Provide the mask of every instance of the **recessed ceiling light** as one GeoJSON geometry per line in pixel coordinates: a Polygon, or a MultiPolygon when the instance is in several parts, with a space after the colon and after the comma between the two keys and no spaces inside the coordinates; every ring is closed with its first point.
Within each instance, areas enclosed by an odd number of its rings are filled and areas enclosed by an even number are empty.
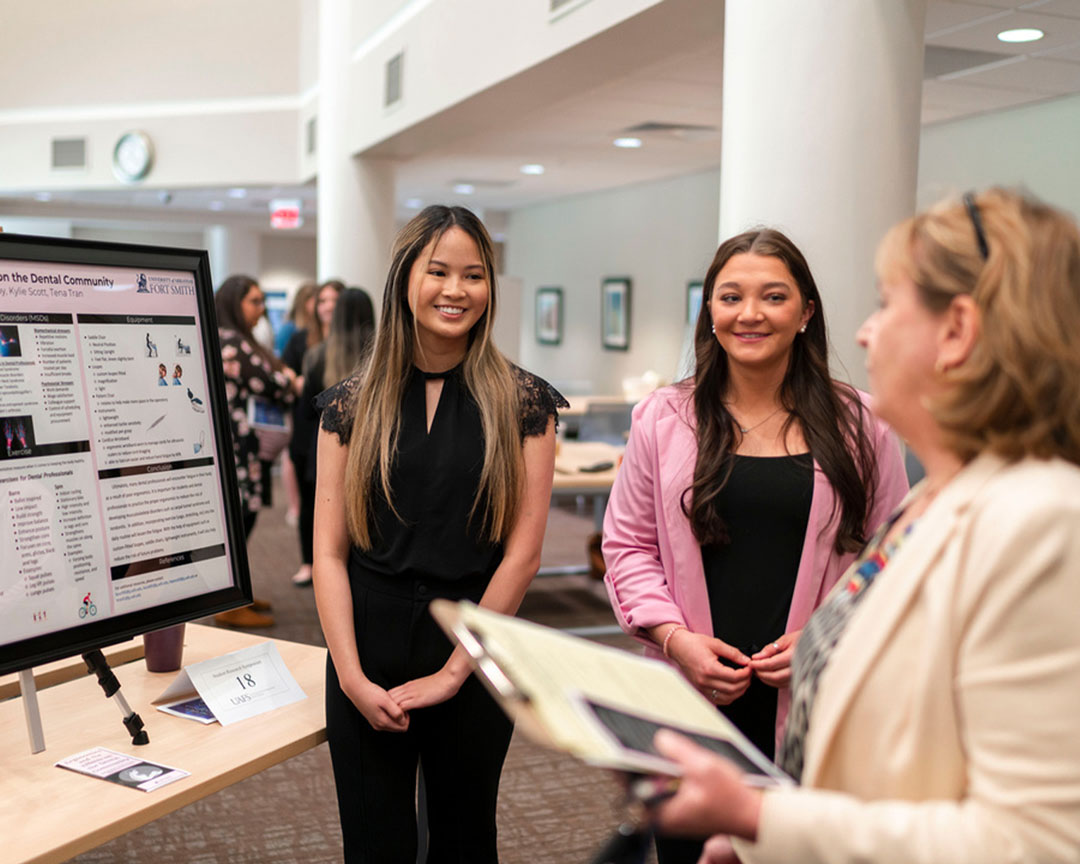
{"type": "Polygon", "coordinates": [[[215,200],[208,203],[209,210],[220,211],[224,209],[225,205],[222,201],[215,200]]]}
{"type": "Polygon", "coordinates": [[[465,195],[469,195],[474,194],[475,188],[472,184],[464,183],[458,183],[453,186],[453,190],[456,194],[465,195]]]}
{"type": "Polygon", "coordinates": [[[38,201],[43,202],[49,202],[52,198],[52,194],[48,192],[38,192],[34,194],[34,198],[38,201]]]}
{"type": "Polygon", "coordinates": [[[614,146],[626,149],[634,149],[642,147],[643,142],[640,138],[630,137],[615,138],[613,142],[614,146]]]}
{"type": "Polygon", "coordinates": [[[418,210],[423,207],[423,203],[422,199],[415,197],[406,199],[405,206],[410,209],[414,209],[418,210]]]}
{"type": "Polygon", "coordinates": [[[227,193],[230,198],[239,199],[244,199],[247,195],[247,190],[243,188],[230,188],[227,193]]]}
{"type": "Polygon", "coordinates": [[[540,175],[544,174],[545,170],[544,166],[541,164],[535,163],[531,163],[520,166],[520,172],[527,175],[540,175]]]}
{"type": "Polygon", "coordinates": [[[998,33],[997,37],[1000,41],[1008,43],[1022,43],[1036,41],[1043,38],[1045,34],[1042,30],[1034,28],[1019,28],[1002,31],[998,33]]]}

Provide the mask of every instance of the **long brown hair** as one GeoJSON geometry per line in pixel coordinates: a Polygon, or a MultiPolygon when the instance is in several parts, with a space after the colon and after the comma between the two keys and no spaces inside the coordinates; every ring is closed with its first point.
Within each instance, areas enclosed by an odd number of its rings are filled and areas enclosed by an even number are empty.
{"type": "Polygon", "coordinates": [[[390,472],[397,449],[401,401],[415,359],[416,323],[407,298],[411,271],[422,254],[452,228],[460,228],[474,240],[480,253],[489,290],[487,308],[472,330],[463,365],[464,383],[479,409],[484,441],[484,463],[470,516],[482,511],[486,536],[492,543],[506,539],[516,519],[524,472],[518,423],[519,403],[517,384],[509,365],[490,339],[496,308],[496,279],[492,241],[479,219],[465,207],[428,206],[405,225],[395,240],[390,270],[384,288],[381,318],[372,350],[363,369],[348,456],[346,482],[346,517],[351,540],[362,549],[371,549],[370,521],[373,511],[372,495],[379,491],[394,510],[390,472]]]}
{"type": "Polygon", "coordinates": [[[251,327],[247,324],[242,308],[242,302],[244,298],[253,287],[258,287],[257,281],[250,276],[235,274],[225,279],[215,294],[215,313],[219,330],[233,330],[246,338],[253,350],[265,361],[269,368],[279,371],[284,368],[281,361],[254,337],[251,327]]]}
{"type": "Polygon", "coordinates": [[[815,307],[804,332],[796,336],[779,394],[782,407],[790,413],[783,427],[784,436],[797,421],[811,453],[834,488],[840,515],[835,548],[838,553],[856,551],[865,543],[866,523],[877,486],[876,464],[868,427],[868,414],[856,390],[830,378],[826,326],[820,294],[804,256],[789,238],[774,229],[757,229],[731,238],[720,245],[705,277],[702,306],[695,328],[696,367],[692,384],[696,427],[697,453],[693,483],[683,496],[682,507],[700,544],[728,542],[727,528],[716,509],[716,500],[729,479],[733,464],[732,455],[737,447],[736,422],[724,403],[730,381],[727,355],[713,334],[709,302],[719,273],[731,257],[746,253],[777,258],[786,265],[800,292],[804,307],[812,301],[815,307]]]}
{"type": "Polygon", "coordinates": [[[1080,325],[1080,231],[1070,215],[1017,192],[994,188],[971,198],[974,216],[961,201],[949,200],[895,226],[882,241],[877,256],[878,273],[884,275],[898,272],[914,281],[923,304],[933,312],[942,313],[958,295],[969,294],[980,312],[979,338],[971,354],[959,367],[941,373],[949,386],[929,407],[950,448],[966,462],[986,449],[1012,461],[1027,456],[1046,458],[1057,456],[1080,465],[1080,350],[1076,335],[1080,325]],[[986,258],[980,251],[975,219],[986,242],[986,258]]]}
{"type": "Polygon", "coordinates": [[[375,332],[374,309],[370,296],[361,288],[351,287],[345,289],[339,296],[325,340],[305,357],[305,374],[308,366],[306,361],[309,356],[314,360],[320,356],[324,358],[323,382],[325,386],[332,386],[351,374],[361,363],[365,352],[369,347],[375,332]]]}
{"type": "Polygon", "coordinates": [[[323,291],[328,289],[336,292],[339,299],[346,286],[340,279],[330,279],[318,285],[314,292],[315,308],[306,326],[306,348],[310,349],[322,343],[328,335],[328,327],[324,327],[318,313],[318,303],[323,291]]]}

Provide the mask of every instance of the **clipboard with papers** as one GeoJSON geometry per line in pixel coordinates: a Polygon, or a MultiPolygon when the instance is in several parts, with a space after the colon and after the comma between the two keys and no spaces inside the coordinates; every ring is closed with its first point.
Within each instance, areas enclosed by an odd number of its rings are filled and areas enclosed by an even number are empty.
{"type": "Polygon", "coordinates": [[[470,602],[439,599],[431,603],[431,613],[450,638],[464,648],[477,674],[521,732],[536,743],[570,754],[589,764],[635,773],[678,775],[679,767],[654,752],[651,739],[659,728],[671,729],[734,761],[746,774],[746,781],[755,785],[789,785],[794,782],[751,743],[675,669],[665,663],[606,646],[527,621],[487,610],[470,602]]]}

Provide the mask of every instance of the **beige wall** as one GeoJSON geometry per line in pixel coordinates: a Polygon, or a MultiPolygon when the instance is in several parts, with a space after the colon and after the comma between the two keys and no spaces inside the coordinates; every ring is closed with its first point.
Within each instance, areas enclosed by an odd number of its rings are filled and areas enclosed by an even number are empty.
{"type": "Polygon", "coordinates": [[[399,0],[353,0],[354,39],[358,48],[349,73],[354,109],[348,141],[354,152],[362,152],[379,142],[557,54],[665,0],[594,0],[572,5],[568,14],[550,16],[546,0],[487,2],[479,0],[414,0],[405,4],[399,0]],[[388,60],[401,51],[405,52],[402,101],[388,109],[383,107],[384,70],[388,60]],[[399,24],[384,34],[377,29],[396,11],[404,11],[399,24]]]}
{"type": "Polygon", "coordinates": [[[0,58],[0,189],[103,188],[119,185],[111,170],[112,149],[122,132],[143,128],[155,142],[156,161],[146,186],[203,186],[295,182],[298,173],[300,85],[301,0],[186,0],[182,3],[149,3],[142,0],[52,0],[48,3],[3,3],[0,30],[7,37],[0,58]],[[51,170],[51,140],[56,137],[86,137],[88,167],[78,170],[51,170]]]}
{"type": "Polygon", "coordinates": [[[670,382],[679,368],[685,336],[686,282],[702,278],[715,251],[718,223],[719,172],[706,173],[577,197],[511,211],[506,243],[507,273],[521,280],[521,363],[570,393],[621,393],[623,378],[637,377],[650,370],[670,382]],[[606,350],[601,346],[600,299],[603,278],[626,276],[632,280],[630,349],[626,352],[606,350]],[[536,289],[544,285],[563,288],[564,334],[561,346],[538,345],[534,329],[536,289]]]}

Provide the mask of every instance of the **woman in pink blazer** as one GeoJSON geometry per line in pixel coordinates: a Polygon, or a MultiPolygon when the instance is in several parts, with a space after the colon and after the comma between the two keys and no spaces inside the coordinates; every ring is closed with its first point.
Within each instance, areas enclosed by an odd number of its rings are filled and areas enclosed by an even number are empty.
{"type": "MultiPolygon", "coordinates": [[[[606,512],[603,547],[608,593],[622,628],[645,643],[649,652],[668,659],[770,758],[787,712],[790,659],[804,624],[865,541],[908,491],[898,442],[882,423],[872,420],[858,391],[829,377],[826,330],[819,293],[804,257],[779,231],[758,230],[734,237],[720,246],[705,278],[702,309],[695,331],[696,367],[694,378],[656,392],[635,409],[629,443],[606,512]]],[[[697,860],[702,845],[661,839],[658,843],[659,864],[697,860]]]]}
{"type": "Polygon", "coordinates": [[[1076,619],[1080,598],[1080,283],[1080,231],[1070,216],[1011,192],[992,190],[942,204],[894,227],[877,253],[881,306],[861,328],[876,415],[891,423],[917,453],[927,473],[806,625],[792,666],[792,704],[779,762],[802,786],[761,792],[743,784],[736,768],[676,736],[657,736],[657,748],[684,768],[679,794],[658,814],[666,830],[732,835],[709,840],[706,861],[743,863],[1045,864],[1080,861],[1080,651],[1076,619]]]}

